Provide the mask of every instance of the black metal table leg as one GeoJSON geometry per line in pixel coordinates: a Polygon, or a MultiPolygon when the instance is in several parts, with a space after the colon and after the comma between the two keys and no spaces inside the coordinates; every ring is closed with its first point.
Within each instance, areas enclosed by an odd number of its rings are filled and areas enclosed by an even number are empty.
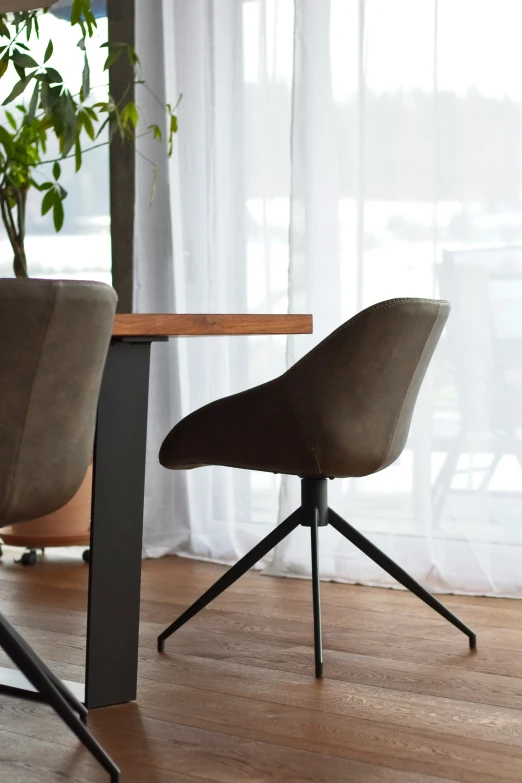
{"type": "Polygon", "coordinates": [[[131,701],[136,699],[144,489],[150,353],[150,341],[114,341],[110,346],[100,394],[94,460],[88,614],[85,704],[90,708],[131,701]]]}

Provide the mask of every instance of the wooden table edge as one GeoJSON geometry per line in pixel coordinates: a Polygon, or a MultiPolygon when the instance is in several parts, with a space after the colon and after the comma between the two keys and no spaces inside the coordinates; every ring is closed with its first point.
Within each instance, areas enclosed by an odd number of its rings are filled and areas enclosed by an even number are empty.
{"type": "Polygon", "coordinates": [[[114,337],[145,336],[159,336],[174,337],[178,336],[231,335],[264,335],[309,334],[313,333],[313,315],[303,314],[168,314],[154,313],[156,314],[116,314],[112,333],[114,337]]]}

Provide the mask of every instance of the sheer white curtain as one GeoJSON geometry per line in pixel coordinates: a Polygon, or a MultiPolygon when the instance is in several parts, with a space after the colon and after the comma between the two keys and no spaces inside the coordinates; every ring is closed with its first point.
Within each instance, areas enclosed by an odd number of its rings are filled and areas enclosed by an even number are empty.
{"type": "MultiPolygon", "coordinates": [[[[232,563],[299,504],[299,480],[221,468],[171,474],[157,466],[157,452],[163,436],[179,418],[207,402],[273,378],[358,309],[393,296],[441,296],[450,299],[454,310],[421,393],[406,451],[391,468],[370,478],[330,482],[330,504],[432,590],[522,596],[522,50],[519,45],[522,7],[516,0],[245,0],[137,0],[137,45],[146,78],[160,97],[174,103],[181,92],[180,129],[173,158],[163,161],[150,140],[139,140],[136,263],[136,310],[192,312],[309,312],[314,314],[314,336],[187,339],[154,346],[147,479],[145,556],[174,552],[232,563]],[[151,168],[142,155],[159,162],[156,198],[150,202],[151,168]]],[[[321,573],[326,578],[391,586],[393,581],[330,529],[321,531],[321,573]]],[[[269,573],[309,575],[309,540],[301,528],[263,564],[269,573]]],[[[150,92],[139,94],[144,125],[162,113],[150,92]]]]}

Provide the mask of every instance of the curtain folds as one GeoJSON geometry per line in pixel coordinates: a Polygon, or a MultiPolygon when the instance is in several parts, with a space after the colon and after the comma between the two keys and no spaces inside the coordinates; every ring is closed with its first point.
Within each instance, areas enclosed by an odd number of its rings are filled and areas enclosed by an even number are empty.
{"type": "MultiPolygon", "coordinates": [[[[395,464],[375,477],[329,482],[330,504],[431,590],[522,597],[522,174],[522,54],[516,33],[522,16],[518,1],[382,0],[160,0],[153,4],[137,0],[136,40],[145,79],[161,99],[175,104],[180,93],[179,132],[171,159],[148,135],[138,139],[135,263],[135,306],[137,311],[220,312],[313,312],[313,336],[181,339],[153,346],[146,488],[145,557],[175,553],[233,563],[299,504],[299,479],[215,467],[177,473],[161,470],[156,457],[163,437],[176,421],[202,404],[275,377],[353,313],[377,301],[397,296],[438,296],[451,300],[452,315],[421,392],[406,450],[395,464]],[[152,202],[152,161],[159,164],[152,202]]],[[[321,532],[321,573],[324,578],[387,586],[394,582],[329,528],[321,532]]],[[[262,564],[268,573],[309,576],[309,536],[300,528],[262,564]]],[[[143,126],[166,120],[150,91],[139,87],[138,99],[143,126]]]]}

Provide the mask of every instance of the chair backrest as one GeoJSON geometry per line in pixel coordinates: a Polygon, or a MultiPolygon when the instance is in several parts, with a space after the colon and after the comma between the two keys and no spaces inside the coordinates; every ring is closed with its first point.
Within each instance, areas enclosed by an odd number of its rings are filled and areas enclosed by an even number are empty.
{"type": "Polygon", "coordinates": [[[100,283],[63,281],[2,279],[0,283],[0,525],[23,521],[49,513],[61,507],[73,496],[85,476],[92,452],[98,396],[111,333],[117,298],[113,288],[100,283]]]}
{"type": "Polygon", "coordinates": [[[384,469],[399,456],[405,445],[417,396],[426,371],[449,314],[450,306],[446,301],[404,298],[385,301],[364,310],[340,327],[293,366],[287,373],[290,389],[314,452],[318,470],[322,475],[341,476],[364,476],[384,469]]]}

